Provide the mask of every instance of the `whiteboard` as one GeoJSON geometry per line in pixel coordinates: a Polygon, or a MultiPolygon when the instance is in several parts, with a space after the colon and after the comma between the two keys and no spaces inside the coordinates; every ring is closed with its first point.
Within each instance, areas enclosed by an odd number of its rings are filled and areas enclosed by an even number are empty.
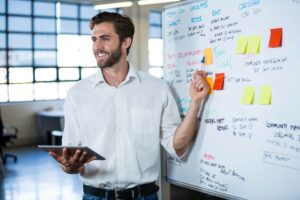
{"type": "Polygon", "coordinates": [[[206,101],[201,113],[200,126],[195,140],[184,159],[181,160],[168,156],[166,171],[168,180],[176,183],[185,186],[229,199],[244,199],[263,200],[267,199],[290,200],[300,199],[300,107],[299,99],[300,49],[300,0],[247,0],[213,1],[201,0],[203,1],[188,1],[166,7],[163,14],[164,62],[164,78],[170,86],[178,103],[182,116],[186,113],[190,100],[187,88],[196,69],[206,70],[209,76],[214,80],[216,74],[224,73],[224,79],[223,90],[213,90],[206,101]],[[269,48],[269,42],[271,35],[271,29],[282,28],[281,44],[275,48],[269,48]],[[203,64],[204,48],[212,48],[213,64],[203,64]],[[247,51],[254,43],[249,41],[252,36],[258,36],[260,44],[257,52],[247,51]],[[249,104],[240,102],[245,94],[245,87],[250,87],[255,91],[249,94],[252,98],[249,104]],[[237,48],[241,37],[248,37],[246,50],[238,53],[237,48]],[[261,88],[266,86],[269,88],[267,92],[261,88]],[[268,103],[262,103],[261,99],[265,98],[268,103]]]}

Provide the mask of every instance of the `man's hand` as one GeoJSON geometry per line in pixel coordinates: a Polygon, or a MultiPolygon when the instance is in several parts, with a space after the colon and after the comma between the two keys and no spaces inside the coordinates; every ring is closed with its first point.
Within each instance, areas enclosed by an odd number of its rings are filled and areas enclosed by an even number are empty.
{"type": "Polygon", "coordinates": [[[196,127],[197,116],[201,105],[202,100],[207,96],[210,91],[210,86],[206,79],[207,75],[207,73],[203,71],[196,71],[190,86],[189,91],[191,99],[191,103],[185,117],[182,122],[177,129],[174,136],[173,141],[174,148],[178,156],[179,156],[183,155],[188,147],[195,133],[196,127]]]}
{"type": "Polygon", "coordinates": [[[197,103],[195,104],[200,104],[202,100],[203,99],[208,95],[211,89],[209,84],[206,79],[207,75],[207,73],[206,72],[201,70],[202,71],[196,71],[196,73],[195,73],[190,86],[189,91],[192,102],[197,103]]]}
{"type": "Polygon", "coordinates": [[[93,157],[87,156],[87,153],[78,149],[77,149],[73,155],[72,155],[68,152],[67,148],[63,148],[62,154],[60,155],[56,154],[54,151],[50,151],[49,153],[56,161],[60,163],[62,168],[65,172],[70,174],[79,173],[83,170],[84,164],[94,160],[97,158],[95,157],[93,157]]]}

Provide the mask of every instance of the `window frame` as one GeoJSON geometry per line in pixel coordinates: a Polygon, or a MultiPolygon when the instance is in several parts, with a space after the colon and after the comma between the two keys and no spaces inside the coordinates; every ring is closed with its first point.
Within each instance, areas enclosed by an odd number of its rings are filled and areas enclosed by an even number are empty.
{"type": "Polygon", "coordinates": [[[65,89],[66,86],[74,83],[82,79],[84,75],[81,73],[86,69],[97,69],[97,66],[81,66],[81,63],[71,67],[59,66],[58,59],[58,50],[57,37],[61,34],[58,29],[59,20],[71,20],[77,24],[77,28],[76,33],[70,34],[79,36],[88,35],[86,31],[81,31],[81,22],[89,22],[89,19],[81,18],[81,12],[82,7],[93,7],[93,4],[86,4],[63,2],[60,3],[40,0],[19,0],[30,4],[31,9],[30,13],[25,14],[13,13],[9,13],[8,8],[10,3],[9,0],[3,0],[5,5],[4,12],[0,12],[0,16],[4,17],[4,30],[0,30],[0,34],[4,34],[5,46],[0,46],[0,51],[5,59],[1,65],[0,68],[3,72],[3,77],[6,77],[5,81],[0,83],[0,89],[6,88],[6,93],[4,98],[0,99],[0,104],[4,103],[17,102],[35,101],[59,99],[64,99],[65,95],[60,91],[65,89]],[[32,69],[32,81],[21,83],[12,83],[10,77],[10,69],[17,69],[28,68],[28,67],[32,69]],[[31,26],[28,31],[16,30],[8,30],[9,25],[8,23],[9,17],[23,17],[30,18],[31,26]],[[50,84],[49,85],[57,84],[57,93],[52,95],[57,97],[55,98],[49,98],[41,99],[39,95],[35,95],[35,88],[42,84],[50,84]],[[30,101],[25,95],[24,100],[14,100],[10,99],[10,93],[13,94],[16,92],[10,91],[10,88],[15,88],[14,86],[22,88],[22,83],[25,88],[27,84],[32,85],[32,91],[29,96],[33,95],[30,101]],[[30,64],[22,64],[15,66],[9,63],[13,62],[9,58],[10,53],[21,51],[27,52],[31,55],[30,60],[30,64]],[[30,35],[31,38],[30,45],[19,48],[17,47],[9,47],[9,42],[13,39],[11,34],[25,34],[30,35]],[[49,32],[39,31],[35,31],[35,19],[48,19],[53,20],[55,24],[54,31],[49,32]],[[62,17],[58,16],[58,10],[61,4],[64,5],[71,5],[76,7],[77,17],[68,17],[66,16],[62,17]],[[56,78],[53,80],[39,80],[35,72],[42,69],[56,69],[56,78]],[[36,36],[49,36],[54,37],[55,44],[50,47],[41,47],[36,44],[36,36]],[[36,14],[35,7],[35,3],[46,4],[54,8],[54,14],[49,15],[36,14]],[[72,68],[78,70],[78,77],[72,80],[68,79],[61,80],[59,77],[59,71],[64,71],[64,69],[70,69],[72,68]],[[34,55],[37,53],[43,53],[44,51],[47,58],[47,51],[50,57],[55,55],[55,62],[46,64],[39,63],[34,55]]]}
{"type": "MultiPolygon", "coordinates": [[[[162,42],[162,12],[157,10],[150,10],[149,13],[149,27],[148,46],[148,63],[150,67],[149,68],[148,73],[159,78],[163,78],[163,60],[161,62],[162,64],[158,66],[159,65],[152,65],[152,60],[151,62],[152,54],[153,52],[157,53],[158,52],[157,49],[156,49],[152,51],[150,50],[150,46],[154,46],[153,45],[149,45],[152,39],[159,40],[162,42]],[[160,21],[157,23],[153,22],[151,18],[151,14],[156,14],[160,15],[160,21]],[[161,32],[159,37],[156,35],[151,35],[152,32],[151,29],[157,29],[155,28],[160,28],[161,32]]],[[[160,57],[163,59],[163,44],[162,45],[162,49],[160,57]]],[[[156,59],[157,61],[157,58],[156,59]]]]}

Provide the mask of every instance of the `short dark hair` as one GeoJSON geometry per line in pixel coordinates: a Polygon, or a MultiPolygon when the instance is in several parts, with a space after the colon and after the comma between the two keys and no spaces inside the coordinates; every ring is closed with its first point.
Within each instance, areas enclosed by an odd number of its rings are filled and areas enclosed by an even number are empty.
{"type": "MultiPolygon", "coordinates": [[[[135,29],[132,20],[127,16],[122,15],[117,13],[104,12],[100,12],[102,13],[99,13],[93,17],[92,18],[89,25],[91,30],[93,29],[96,24],[101,24],[99,23],[107,22],[112,23],[114,27],[116,32],[119,37],[120,42],[123,42],[125,38],[130,37],[133,42],[133,37],[135,29]]],[[[130,45],[127,50],[127,54],[129,54],[129,50],[131,46],[132,45],[130,45]]]]}

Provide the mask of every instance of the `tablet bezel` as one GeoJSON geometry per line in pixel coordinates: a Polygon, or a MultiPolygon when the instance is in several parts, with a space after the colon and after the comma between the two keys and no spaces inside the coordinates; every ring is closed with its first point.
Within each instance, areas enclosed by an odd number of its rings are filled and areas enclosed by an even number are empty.
{"type": "Polygon", "coordinates": [[[67,148],[69,152],[75,152],[75,150],[79,149],[86,152],[88,155],[89,156],[95,156],[96,158],[96,160],[105,160],[105,158],[99,154],[88,147],[86,146],[67,146],[49,145],[38,145],[38,148],[48,151],[48,152],[53,151],[61,155],[63,148],[67,148]]]}

